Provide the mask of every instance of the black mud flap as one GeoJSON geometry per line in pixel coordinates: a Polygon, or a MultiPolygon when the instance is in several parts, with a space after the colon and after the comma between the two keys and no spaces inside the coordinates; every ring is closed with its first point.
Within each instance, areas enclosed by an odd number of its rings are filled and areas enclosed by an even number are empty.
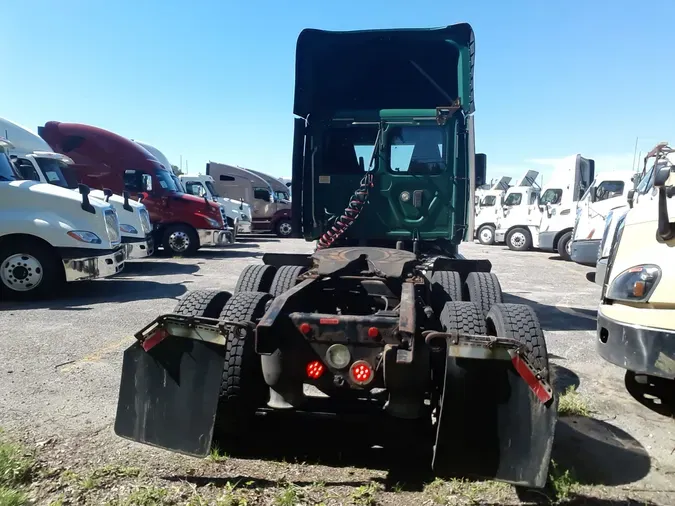
{"type": "Polygon", "coordinates": [[[225,347],[202,341],[168,336],[146,352],[140,343],[136,343],[127,349],[124,354],[117,412],[114,429],[118,436],[138,442],[192,456],[203,457],[209,453],[211,444],[224,364],[225,347]]]}
{"type": "Polygon", "coordinates": [[[441,477],[461,477],[498,480],[517,485],[542,489],[546,484],[557,416],[557,399],[555,395],[546,403],[542,402],[523,379],[509,360],[483,360],[447,357],[445,379],[440,404],[440,410],[432,465],[435,474],[441,477]]]}

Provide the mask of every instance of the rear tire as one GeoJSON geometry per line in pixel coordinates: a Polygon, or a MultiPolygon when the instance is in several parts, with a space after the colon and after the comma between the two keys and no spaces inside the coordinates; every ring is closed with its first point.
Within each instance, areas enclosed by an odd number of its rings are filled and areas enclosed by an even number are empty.
{"type": "Polygon", "coordinates": [[[446,303],[451,301],[458,302],[463,300],[461,279],[459,273],[455,271],[436,271],[431,277],[431,305],[436,315],[440,315],[446,303]]]}
{"type": "Polygon", "coordinates": [[[544,334],[537,316],[533,309],[529,306],[521,304],[502,304],[493,304],[487,315],[486,322],[488,335],[515,339],[524,345],[526,358],[535,369],[540,372],[544,380],[549,381],[549,369],[547,349],[544,334]]]}
{"type": "Polygon", "coordinates": [[[190,226],[182,224],[175,224],[167,227],[164,232],[162,242],[163,248],[173,256],[189,256],[194,254],[199,248],[199,238],[194,228],[190,226]]]}
{"type": "Polygon", "coordinates": [[[443,332],[460,332],[469,334],[486,335],[486,325],[484,317],[479,306],[472,302],[463,301],[459,302],[445,302],[439,318],[443,332]]]}
{"type": "Polygon", "coordinates": [[[571,259],[571,250],[572,236],[572,232],[567,232],[562,235],[557,244],[557,250],[559,255],[563,260],[570,261],[571,259]]]}
{"type": "Polygon", "coordinates": [[[495,274],[487,272],[470,272],[465,283],[465,300],[469,300],[475,304],[479,308],[483,315],[486,315],[493,304],[503,302],[503,293],[498,279],[495,274]]]}
{"type": "Polygon", "coordinates": [[[36,240],[26,239],[14,239],[3,244],[0,248],[0,297],[17,300],[34,300],[53,295],[65,284],[65,275],[60,256],[48,247],[36,240]]]}
{"type": "MultiPolygon", "coordinates": [[[[225,365],[223,370],[219,402],[215,425],[220,432],[238,434],[254,416],[256,409],[265,403],[268,389],[263,377],[260,357],[255,351],[253,329],[247,332],[237,327],[227,326],[226,341],[225,365]]],[[[256,323],[264,315],[266,303],[272,298],[270,294],[257,292],[240,292],[234,294],[225,305],[220,314],[220,320],[224,321],[256,323]]]]}
{"type": "Polygon", "coordinates": [[[530,232],[526,228],[518,227],[510,230],[506,236],[506,243],[509,249],[516,251],[525,251],[531,249],[532,245],[532,238],[530,232]]]}
{"type": "Polygon", "coordinates": [[[177,314],[188,316],[212,318],[218,318],[223,308],[231,297],[230,293],[226,291],[214,291],[196,290],[189,293],[182,298],[176,306],[173,312],[177,314]]]}
{"type": "Polygon", "coordinates": [[[477,235],[479,242],[484,245],[495,245],[495,227],[491,225],[484,225],[479,228],[477,235]]]}
{"type": "Polygon", "coordinates": [[[288,265],[278,267],[269,291],[275,298],[296,285],[297,283],[297,277],[307,269],[302,266],[288,265]]]}
{"type": "Polygon", "coordinates": [[[277,270],[274,266],[262,264],[249,265],[244,268],[239,277],[234,292],[269,292],[277,270]]]}

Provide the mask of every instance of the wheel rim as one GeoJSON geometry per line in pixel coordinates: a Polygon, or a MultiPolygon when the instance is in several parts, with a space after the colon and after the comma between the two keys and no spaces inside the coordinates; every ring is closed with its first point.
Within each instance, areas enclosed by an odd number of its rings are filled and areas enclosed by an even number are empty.
{"type": "Polygon", "coordinates": [[[169,245],[173,251],[178,252],[182,252],[186,251],[189,247],[190,243],[190,239],[186,232],[178,231],[172,233],[169,237],[169,245]]]}
{"type": "Polygon", "coordinates": [[[492,239],[492,231],[489,229],[483,229],[480,233],[480,237],[483,242],[490,242],[492,239]]]}
{"type": "Polygon", "coordinates": [[[511,243],[514,247],[519,248],[523,247],[525,245],[526,239],[524,234],[520,232],[517,232],[511,235],[511,243]]]}
{"type": "Polygon", "coordinates": [[[26,292],[35,289],[41,282],[44,275],[44,271],[39,261],[31,255],[22,253],[10,256],[4,262],[0,271],[0,279],[5,286],[19,292],[26,292]]]}
{"type": "Polygon", "coordinates": [[[279,228],[279,232],[283,235],[290,235],[290,234],[292,230],[291,224],[287,222],[284,222],[280,224],[279,228]]]}
{"type": "Polygon", "coordinates": [[[571,256],[571,245],[572,241],[570,240],[566,242],[565,249],[567,256],[571,256]]]}

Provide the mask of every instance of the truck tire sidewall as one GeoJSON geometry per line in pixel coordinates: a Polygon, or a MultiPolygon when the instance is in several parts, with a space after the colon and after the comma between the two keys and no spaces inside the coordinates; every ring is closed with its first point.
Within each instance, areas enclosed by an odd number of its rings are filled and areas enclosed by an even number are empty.
{"type": "Polygon", "coordinates": [[[557,246],[557,250],[559,255],[563,260],[570,261],[571,259],[571,252],[572,232],[567,232],[562,235],[558,241],[557,246]]]}
{"type": "Polygon", "coordinates": [[[478,234],[478,239],[481,244],[486,245],[493,245],[495,242],[495,228],[490,225],[484,225],[479,228],[478,234]],[[487,235],[485,240],[483,237],[484,232],[485,233],[489,233],[489,239],[487,235]]]}
{"type": "Polygon", "coordinates": [[[275,229],[277,236],[284,238],[290,237],[292,233],[292,229],[291,220],[287,218],[283,218],[277,222],[275,229]]]}
{"type": "Polygon", "coordinates": [[[164,232],[162,242],[164,250],[172,256],[188,256],[195,253],[199,248],[199,239],[195,230],[190,226],[182,224],[175,224],[167,227],[164,232]],[[174,249],[186,241],[187,239],[187,247],[181,250],[174,249]]]}
{"type": "Polygon", "coordinates": [[[43,298],[56,292],[65,282],[65,275],[62,264],[61,259],[55,251],[37,241],[23,240],[18,240],[0,247],[0,299],[29,300],[43,298]],[[18,279],[14,276],[25,279],[30,275],[26,270],[35,271],[36,265],[40,270],[40,276],[35,287],[31,289],[22,291],[13,289],[7,282],[12,279],[18,279]],[[8,264],[9,259],[23,260],[24,265],[8,264]],[[17,265],[13,269],[12,265],[17,265]],[[22,254],[25,258],[21,259],[22,254]]]}
{"type": "Polygon", "coordinates": [[[515,228],[509,232],[506,238],[506,242],[509,249],[516,251],[525,251],[530,249],[532,240],[530,234],[528,230],[523,228],[515,228]]]}

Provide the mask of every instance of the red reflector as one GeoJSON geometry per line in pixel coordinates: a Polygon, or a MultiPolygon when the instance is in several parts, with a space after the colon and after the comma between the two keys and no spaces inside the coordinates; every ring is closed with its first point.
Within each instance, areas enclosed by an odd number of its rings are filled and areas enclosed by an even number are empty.
{"type": "Polygon", "coordinates": [[[307,322],[300,324],[299,329],[303,334],[307,334],[311,331],[311,327],[307,322]]]}
{"type": "Polygon", "coordinates": [[[321,318],[319,322],[320,324],[325,325],[335,325],[339,324],[339,319],[337,318],[321,318]]]}
{"type": "Polygon", "coordinates": [[[521,359],[520,355],[517,353],[512,353],[512,362],[516,370],[537,397],[540,401],[545,404],[551,399],[553,394],[551,389],[544,381],[539,379],[525,361],[521,359]]]}
{"type": "Polygon", "coordinates": [[[368,336],[371,338],[377,338],[379,335],[379,330],[375,327],[370,327],[368,330],[368,336]]]}
{"type": "Polygon", "coordinates": [[[148,351],[158,344],[168,336],[168,333],[163,329],[159,329],[151,336],[143,341],[142,346],[144,351],[148,351]]]}
{"type": "Polygon", "coordinates": [[[319,361],[313,361],[308,364],[306,369],[307,375],[310,379],[317,379],[321,377],[325,370],[325,366],[319,361]]]}
{"type": "Polygon", "coordinates": [[[367,362],[363,361],[357,361],[351,366],[350,371],[351,376],[354,381],[358,384],[368,384],[373,377],[373,370],[367,362]]]}

